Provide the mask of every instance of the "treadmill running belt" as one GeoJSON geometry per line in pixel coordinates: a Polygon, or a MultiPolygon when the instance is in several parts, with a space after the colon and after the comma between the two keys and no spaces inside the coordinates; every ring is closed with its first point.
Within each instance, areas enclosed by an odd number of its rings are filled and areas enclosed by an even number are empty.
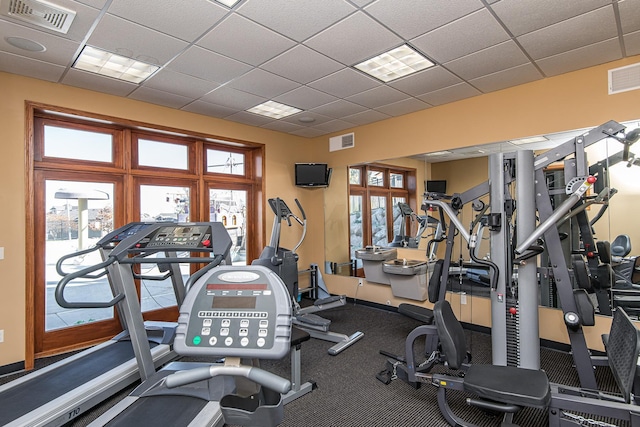
{"type": "Polygon", "coordinates": [[[169,426],[174,427],[187,426],[205,406],[208,402],[202,399],[190,396],[171,395],[169,396],[153,396],[149,398],[140,398],[106,425],[113,427],[152,426],[169,426]]]}
{"type": "MultiPolygon", "coordinates": [[[[39,376],[35,379],[13,387],[0,394],[0,425],[4,425],[30,412],[68,392],[86,383],[116,367],[134,358],[134,352],[130,341],[119,341],[106,347],[99,351],[93,352],[70,363],[39,376]]],[[[149,342],[152,348],[158,344],[149,342]]]]}

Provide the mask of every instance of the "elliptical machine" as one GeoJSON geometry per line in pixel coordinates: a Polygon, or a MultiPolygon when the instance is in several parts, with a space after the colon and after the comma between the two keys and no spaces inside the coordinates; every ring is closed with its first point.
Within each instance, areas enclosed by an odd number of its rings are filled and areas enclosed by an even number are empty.
{"type": "Polygon", "coordinates": [[[353,344],[364,336],[363,332],[358,331],[348,336],[344,334],[329,331],[331,320],[319,316],[313,313],[346,305],[346,295],[339,295],[316,299],[312,306],[301,308],[298,302],[298,261],[299,257],[296,251],[301,246],[306,234],[307,222],[305,213],[298,199],[294,199],[303,218],[294,215],[285,202],[279,198],[271,198],[268,202],[275,215],[270,242],[263,250],[259,258],[253,261],[251,265],[262,265],[274,271],[283,281],[286,285],[292,301],[294,314],[292,323],[299,328],[309,333],[311,337],[337,343],[328,350],[329,355],[336,355],[353,344]],[[301,238],[292,250],[280,247],[281,222],[286,219],[288,226],[292,225],[292,217],[303,229],[301,238]]]}

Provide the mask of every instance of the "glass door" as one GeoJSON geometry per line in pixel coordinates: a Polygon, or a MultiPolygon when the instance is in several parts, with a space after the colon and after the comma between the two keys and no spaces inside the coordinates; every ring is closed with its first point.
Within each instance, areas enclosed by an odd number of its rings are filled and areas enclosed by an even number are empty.
{"type": "MultiPolygon", "coordinates": [[[[91,181],[74,179],[78,174],[58,172],[37,172],[38,184],[36,194],[36,203],[39,208],[36,217],[36,239],[45,243],[36,247],[36,296],[35,300],[36,322],[36,353],[45,353],[51,349],[73,345],[79,336],[88,341],[119,333],[120,327],[113,308],[70,309],[61,307],[55,300],[55,289],[62,277],[55,266],[62,257],[66,259],[61,265],[62,273],[68,274],[102,262],[103,254],[96,250],[77,256],[69,256],[92,248],[101,237],[113,230],[116,222],[114,217],[117,182],[106,180],[91,181]]],[[[69,302],[110,301],[113,295],[108,279],[105,275],[94,279],[80,278],[71,282],[65,291],[65,297],[69,302]]]]}
{"type": "Polygon", "coordinates": [[[216,222],[222,222],[229,234],[233,243],[231,250],[231,258],[233,265],[247,265],[246,245],[247,235],[247,203],[248,191],[241,189],[233,189],[209,188],[209,221],[216,222]]]}

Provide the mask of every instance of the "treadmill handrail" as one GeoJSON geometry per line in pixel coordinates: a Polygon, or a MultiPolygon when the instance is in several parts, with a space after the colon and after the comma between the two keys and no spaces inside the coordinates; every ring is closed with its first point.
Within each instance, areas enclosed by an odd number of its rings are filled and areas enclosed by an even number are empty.
{"type": "MultiPolygon", "coordinates": [[[[63,263],[67,260],[78,256],[85,255],[100,249],[99,245],[89,248],[75,252],[70,254],[64,255],[57,261],[56,266],[56,271],[59,275],[63,277],[72,273],[66,272],[62,269],[63,263]]],[[[107,274],[107,272],[105,269],[102,273],[95,275],[88,275],[83,277],[91,279],[96,279],[101,277],[107,274]]]]}
{"type": "Polygon", "coordinates": [[[166,377],[165,384],[167,388],[173,388],[224,375],[231,376],[239,376],[244,377],[258,384],[280,393],[287,393],[291,388],[291,381],[257,367],[244,365],[236,366],[213,365],[211,366],[203,367],[189,370],[179,371],[166,377]]]}
{"type": "Polygon", "coordinates": [[[74,302],[67,301],[64,296],[65,289],[69,282],[80,277],[87,278],[91,278],[91,272],[108,267],[116,261],[114,257],[109,257],[108,259],[100,263],[66,275],[61,279],[56,287],[55,294],[56,301],[62,308],[108,308],[114,306],[125,297],[124,294],[115,295],[112,300],[105,302],[96,302],[92,301],[74,302]]]}

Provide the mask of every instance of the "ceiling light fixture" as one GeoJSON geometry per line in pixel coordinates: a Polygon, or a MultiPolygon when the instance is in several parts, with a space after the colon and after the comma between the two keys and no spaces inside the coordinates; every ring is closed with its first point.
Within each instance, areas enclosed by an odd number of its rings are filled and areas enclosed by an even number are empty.
{"type": "Polygon", "coordinates": [[[386,83],[395,79],[406,76],[425,69],[434,66],[435,64],[407,45],[405,44],[354,66],[354,67],[386,83]]]}
{"type": "Polygon", "coordinates": [[[85,46],[83,50],[73,66],[74,68],[130,82],[138,84],[143,81],[159,69],[158,66],[153,65],[115,54],[88,46],[85,46]]]}
{"type": "Polygon", "coordinates": [[[547,137],[541,136],[538,136],[534,137],[522,138],[520,139],[508,141],[511,143],[515,145],[519,145],[531,143],[541,142],[548,141],[547,137]]]}
{"type": "Polygon", "coordinates": [[[446,150],[442,151],[438,151],[427,153],[424,155],[425,157],[438,156],[450,154],[453,152],[446,150]]]}
{"type": "Polygon", "coordinates": [[[302,111],[301,109],[272,101],[267,101],[247,110],[249,112],[277,119],[283,118],[302,111]]]}
{"type": "Polygon", "coordinates": [[[241,0],[216,0],[217,2],[222,4],[230,8],[234,8],[232,7],[240,1],[241,0]]]}

